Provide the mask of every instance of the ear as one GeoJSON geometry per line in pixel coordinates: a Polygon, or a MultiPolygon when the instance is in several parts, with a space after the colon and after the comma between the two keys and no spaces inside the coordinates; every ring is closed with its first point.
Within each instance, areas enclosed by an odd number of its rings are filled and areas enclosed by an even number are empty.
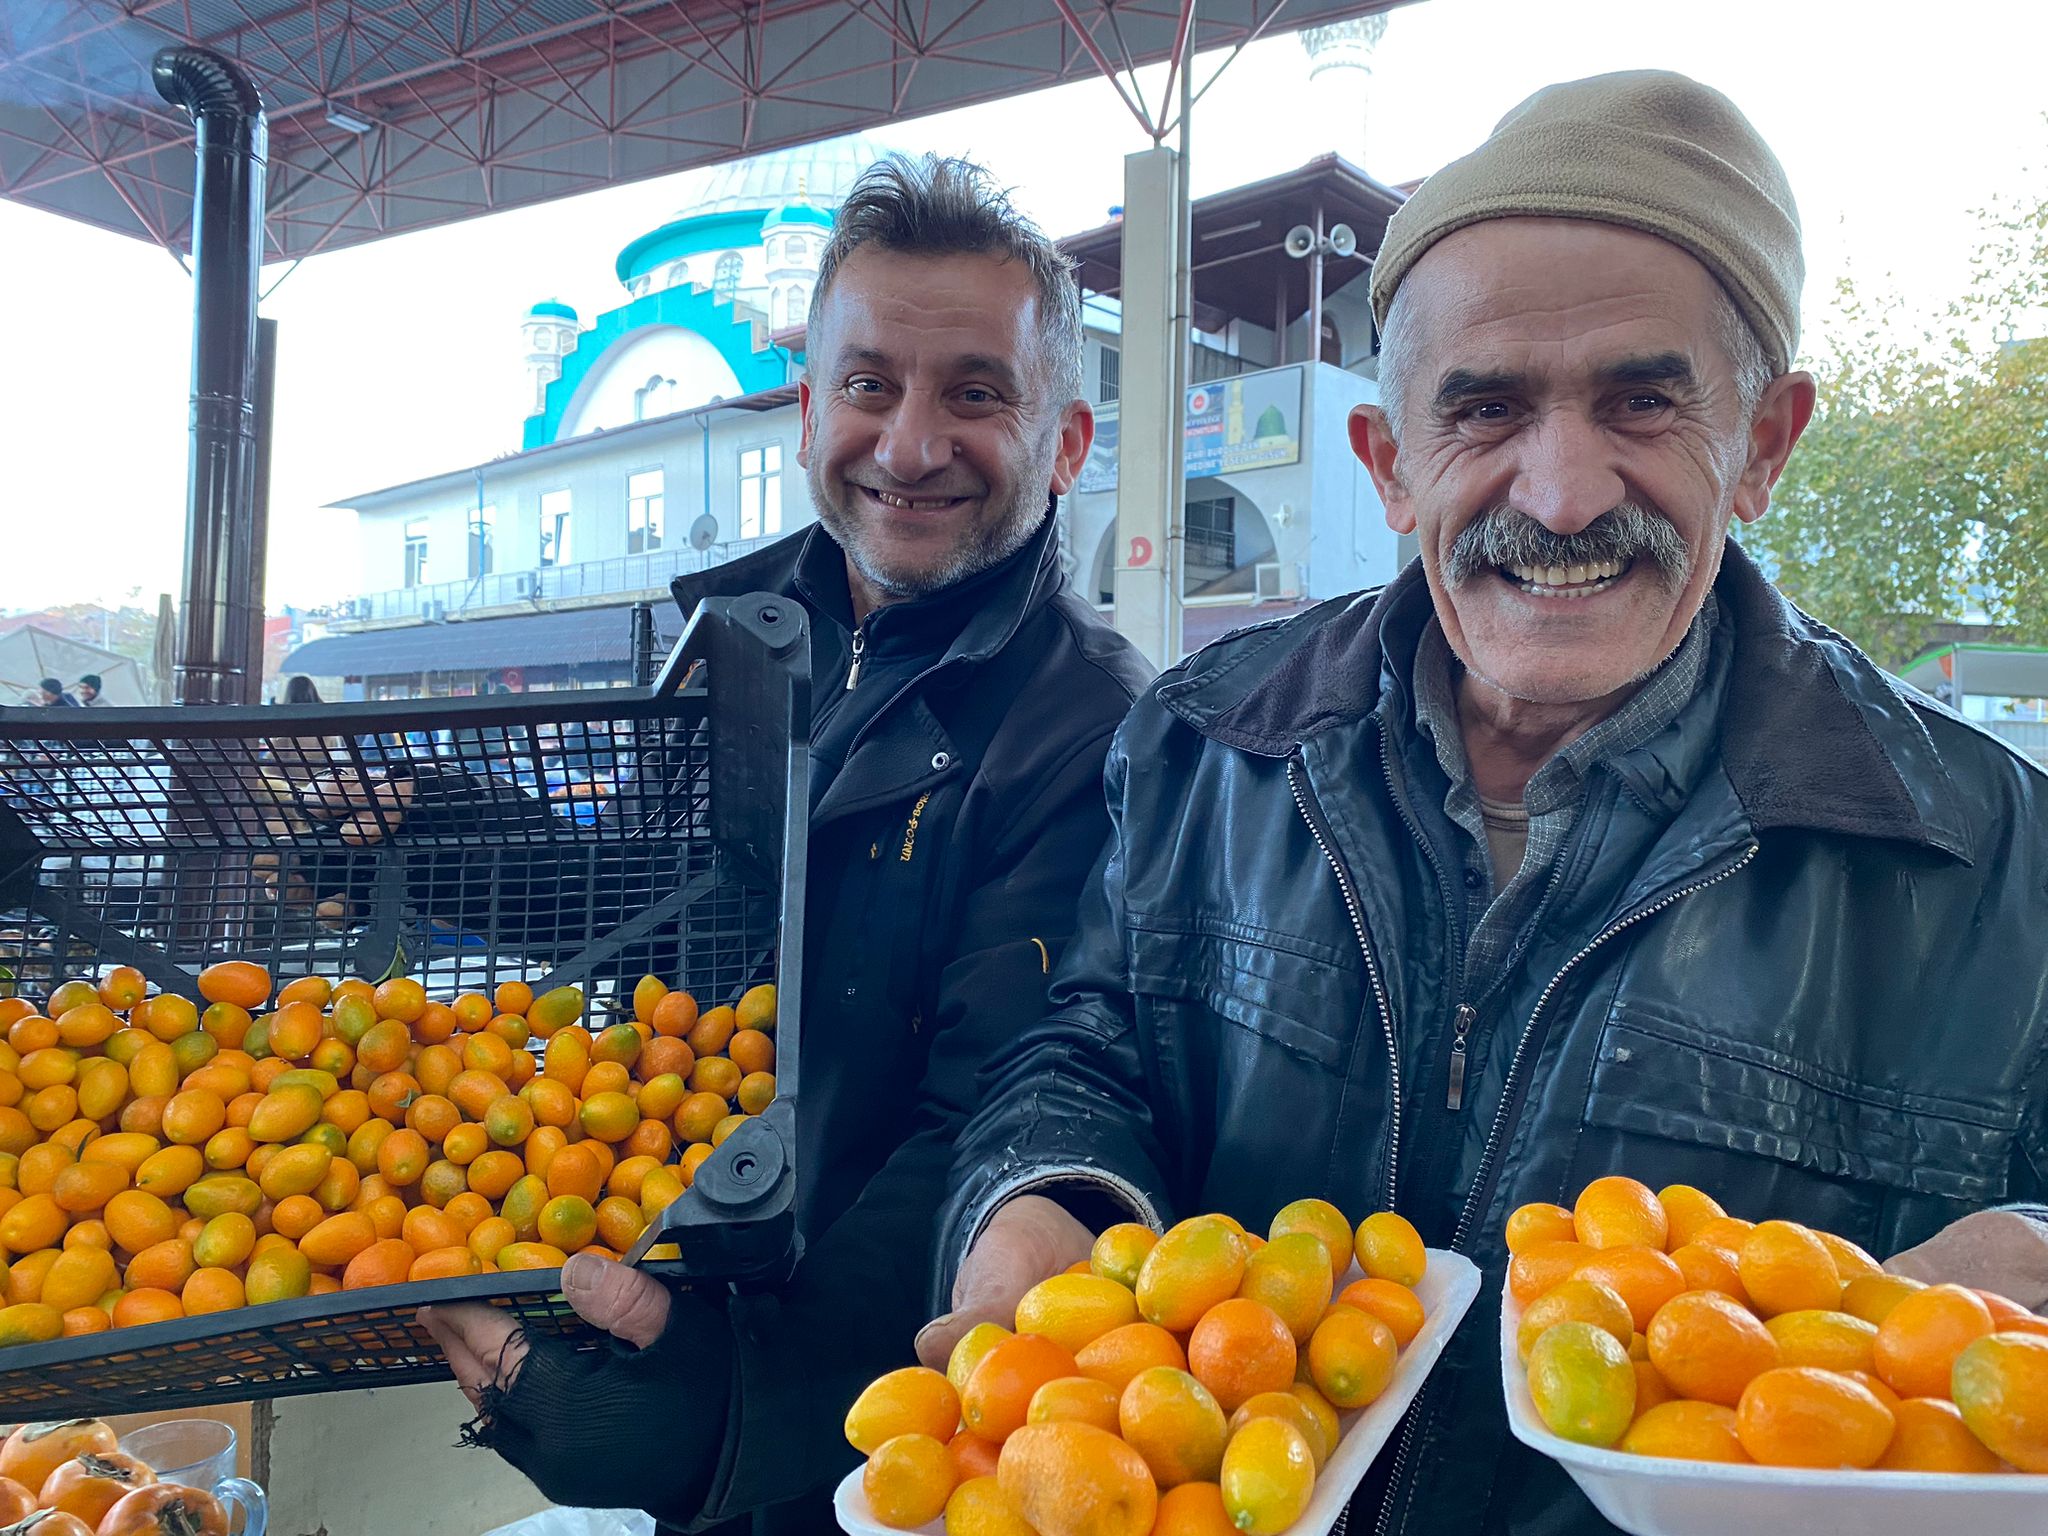
{"type": "Polygon", "coordinates": [[[1746,524],[1756,522],[1768,510],[1771,493],[1794,447],[1810,421],[1816,406],[1817,388],[1812,374],[1800,370],[1779,376],[1768,387],[1758,405],[1750,429],[1748,458],[1737,484],[1734,500],[1734,515],[1746,524]]]}
{"type": "Polygon", "coordinates": [[[800,440],[796,456],[798,465],[809,468],[809,455],[815,432],[813,409],[814,397],[806,373],[798,380],[798,401],[800,413],[800,440]]]}
{"type": "Polygon", "coordinates": [[[1051,487],[1055,494],[1065,495],[1072,489],[1087,458],[1094,436],[1095,424],[1091,406],[1084,400],[1075,400],[1066,407],[1060,422],[1056,456],[1051,477],[1051,487]]]}
{"type": "Polygon", "coordinates": [[[1367,469],[1382,502],[1389,527],[1398,534],[1413,534],[1417,525],[1416,516],[1396,468],[1397,446],[1385,412],[1379,406],[1359,405],[1352,408],[1347,421],[1347,430],[1353,452],[1367,469]]]}

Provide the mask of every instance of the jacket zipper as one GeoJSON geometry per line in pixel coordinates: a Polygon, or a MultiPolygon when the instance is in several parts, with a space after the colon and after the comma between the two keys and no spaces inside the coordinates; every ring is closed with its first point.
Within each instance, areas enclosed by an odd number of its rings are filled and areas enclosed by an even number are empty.
{"type": "MultiPolygon", "coordinates": [[[[1568,959],[1542,991],[1521,1034],[1504,1083],[1502,1098],[1488,1135],[1475,1181],[1452,1239],[1451,1250],[1460,1252],[1470,1237],[1470,1228],[1489,1190],[1493,1165],[1514,1101],[1514,1088],[1534,1029],[1553,995],[1571,971],[1615,934],[1665,910],[1682,899],[1728,879],[1745,867],[1759,851],[1759,845],[1751,842],[1740,856],[1709,876],[1674,891],[1608,926],[1568,959]]],[[[1387,1496],[1377,1526],[1376,1536],[1387,1536],[1393,1520],[1395,1496],[1405,1472],[1421,1415],[1420,1400],[1408,1415],[1387,1485],[1387,1496]]]]}
{"type": "Polygon", "coordinates": [[[845,691],[853,691],[858,682],[862,666],[866,644],[865,623],[855,626],[851,639],[851,661],[845,684],[845,691]]]}
{"type": "MultiPolygon", "coordinates": [[[[1389,798],[1417,846],[1421,849],[1437,880],[1446,922],[1450,931],[1460,991],[1464,982],[1464,947],[1463,920],[1456,896],[1432,847],[1408,811],[1398,791],[1392,770],[1387,728],[1383,718],[1377,721],[1382,768],[1389,798]]],[[[1445,1107],[1454,1112],[1462,1107],[1467,1060],[1467,1037],[1477,1017],[1477,1009],[1461,1001],[1454,1010],[1449,1083],[1445,1107]]]]}
{"type": "Polygon", "coordinates": [[[1296,806],[1337,879],[1366,967],[1389,1054],[1391,1109],[1387,1156],[1385,1209],[1393,1210],[1397,1190],[1402,1101],[1398,1042],[1390,1005],[1364,921],[1361,904],[1352,878],[1336,852],[1306,780],[1303,761],[1298,754],[1287,759],[1287,777],[1296,806]]]}
{"type": "Polygon", "coordinates": [[[1470,1004],[1462,1003],[1457,1006],[1454,1017],[1454,1033],[1451,1046],[1449,1076],[1446,1103],[1447,1110],[1456,1111],[1462,1108],[1467,1067],[1468,1039],[1472,1027],[1477,1017],[1477,1010],[1470,1004]]]}

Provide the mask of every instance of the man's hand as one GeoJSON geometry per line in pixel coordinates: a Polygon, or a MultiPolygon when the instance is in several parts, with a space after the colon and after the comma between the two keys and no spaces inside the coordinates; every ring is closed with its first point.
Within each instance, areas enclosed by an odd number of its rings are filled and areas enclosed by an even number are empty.
{"type": "Polygon", "coordinates": [[[1017,1301],[1034,1285],[1089,1257],[1095,1236],[1054,1201],[1027,1194],[1009,1201],[995,1213],[961,1264],[953,1289],[953,1311],[927,1324],[917,1336],[916,1349],[922,1363],[943,1371],[957,1341],[977,1323],[992,1320],[1007,1328],[1013,1323],[1017,1301]]]}
{"type": "Polygon", "coordinates": [[[1921,1245],[1895,1256],[1884,1265],[1889,1272],[1929,1283],[1954,1283],[1995,1293],[2036,1311],[2048,1303],[2048,1225],[2018,1212],[1993,1210],[1975,1213],[1958,1220],[1921,1245]]]}
{"type": "Polygon", "coordinates": [[[374,844],[397,829],[411,805],[417,788],[413,779],[366,776],[351,769],[320,775],[299,792],[299,806],[310,819],[339,823],[342,841],[360,845],[374,844]]]}
{"type": "MultiPolygon", "coordinates": [[[[572,1256],[562,1270],[562,1294],[581,1319],[636,1348],[645,1348],[660,1337],[666,1326],[670,1308],[669,1292],[658,1280],[636,1268],[591,1253],[572,1256]]],[[[527,1342],[522,1326],[506,1311],[477,1302],[422,1308],[419,1320],[442,1348],[460,1386],[473,1405],[481,1408],[481,1390],[487,1382],[509,1392],[526,1354],[527,1342]]]]}
{"type": "Polygon", "coordinates": [[[463,1393],[474,1408],[481,1410],[483,1387],[494,1384],[500,1391],[510,1391],[528,1348],[523,1326],[508,1312],[479,1302],[421,1308],[417,1319],[440,1346],[463,1393]]]}

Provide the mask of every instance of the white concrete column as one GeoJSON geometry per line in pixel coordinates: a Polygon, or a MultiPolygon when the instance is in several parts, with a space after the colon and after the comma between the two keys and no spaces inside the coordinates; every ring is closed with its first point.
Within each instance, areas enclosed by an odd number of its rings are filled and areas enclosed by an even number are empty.
{"type": "Polygon", "coordinates": [[[1176,264],[1179,238],[1178,187],[1182,161],[1175,150],[1159,147],[1126,156],[1121,265],[1122,358],[1116,548],[1113,583],[1116,626],[1160,669],[1177,663],[1181,655],[1181,564],[1184,523],[1183,445],[1185,400],[1178,381],[1177,348],[1186,343],[1176,323],[1176,264]]]}

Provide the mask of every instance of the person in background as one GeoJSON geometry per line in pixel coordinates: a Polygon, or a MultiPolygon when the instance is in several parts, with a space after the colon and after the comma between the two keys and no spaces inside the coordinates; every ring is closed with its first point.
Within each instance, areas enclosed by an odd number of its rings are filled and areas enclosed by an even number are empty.
{"type": "Polygon", "coordinates": [[[288,679],[278,702],[289,705],[320,704],[324,702],[312,679],[308,676],[301,674],[288,679]]]}
{"type": "Polygon", "coordinates": [[[102,680],[99,674],[87,673],[81,675],[76,684],[77,700],[81,707],[103,707],[102,692],[102,680]]]}
{"type": "Polygon", "coordinates": [[[37,702],[46,707],[79,707],[79,701],[64,688],[60,680],[54,677],[47,677],[39,681],[39,695],[37,702]]]}

